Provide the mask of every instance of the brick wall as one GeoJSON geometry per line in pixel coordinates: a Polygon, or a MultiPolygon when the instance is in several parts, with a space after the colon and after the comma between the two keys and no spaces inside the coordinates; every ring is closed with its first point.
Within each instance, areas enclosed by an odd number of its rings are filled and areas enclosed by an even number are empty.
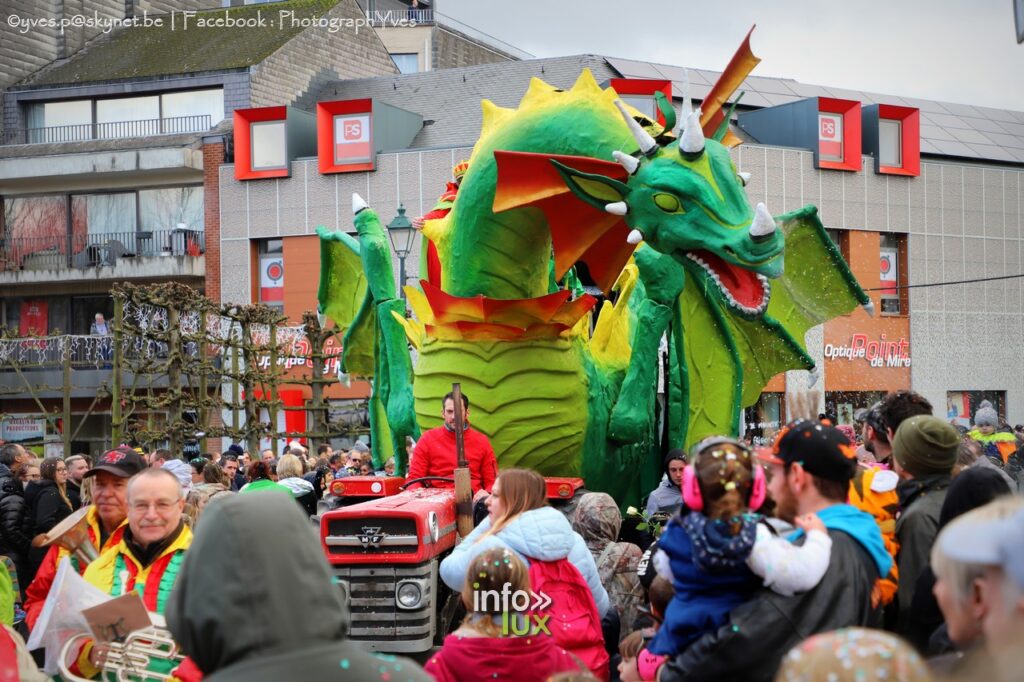
{"type": "MultiPolygon", "coordinates": [[[[383,44],[371,28],[342,28],[333,34],[326,26],[306,29],[261,63],[253,67],[250,81],[251,103],[253,107],[293,104],[302,108],[312,109],[318,92],[330,81],[392,74],[398,72],[383,44]]],[[[354,0],[342,0],[323,18],[356,21],[365,19],[354,0]]]]}
{"type": "Polygon", "coordinates": [[[224,141],[210,142],[203,144],[204,192],[205,267],[205,292],[207,297],[215,301],[220,302],[221,281],[220,277],[221,249],[219,168],[224,160],[224,141]]]}

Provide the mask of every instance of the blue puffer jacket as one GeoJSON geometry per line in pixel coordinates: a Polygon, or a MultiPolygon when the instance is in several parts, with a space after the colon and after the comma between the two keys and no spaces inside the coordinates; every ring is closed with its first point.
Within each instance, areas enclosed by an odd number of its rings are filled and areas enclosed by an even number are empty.
{"type": "Polygon", "coordinates": [[[545,561],[553,561],[565,558],[578,569],[590,588],[599,614],[603,617],[609,606],[609,597],[601,583],[594,559],[581,536],[574,531],[565,516],[550,506],[524,512],[497,533],[476,542],[490,527],[490,518],[486,519],[458,544],[450,555],[442,561],[440,568],[441,579],[452,589],[458,591],[462,590],[469,565],[476,556],[485,550],[496,547],[506,547],[512,550],[526,563],[530,557],[545,561]]]}

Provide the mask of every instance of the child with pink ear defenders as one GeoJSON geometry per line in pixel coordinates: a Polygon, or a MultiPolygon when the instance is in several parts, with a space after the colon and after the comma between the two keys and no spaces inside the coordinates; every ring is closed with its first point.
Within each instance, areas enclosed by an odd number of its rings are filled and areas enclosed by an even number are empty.
{"type": "MultiPolygon", "coordinates": [[[[682,480],[684,507],[669,523],[659,540],[659,550],[653,559],[659,574],[673,582],[675,594],[666,611],[664,623],[647,648],[651,655],[674,656],[707,631],[717,629],[726,621],[729,611],[751,597],[762,583],[782,595],[805,591],[816,586],[828,568],[832,542],[819,518],[813,515],[796,520],[797,525],[807,533],[807,540],[801,547],[775,535],[760,515],[754,513],[763,503],[767,494],[767,484],[763,470],[746,444],[732,438],[715,437],[706,439],[695,446],[682,480]]],[[[651,679],[656,670],[641,672],[643,679],[651,679]]]]}

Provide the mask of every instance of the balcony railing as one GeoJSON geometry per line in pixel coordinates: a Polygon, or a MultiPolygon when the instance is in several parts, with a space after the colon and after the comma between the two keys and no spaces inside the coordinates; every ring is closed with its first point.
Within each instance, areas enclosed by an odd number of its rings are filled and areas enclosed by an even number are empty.
{"type": "Polygon", "coordinates": [[[209,130],[212,126],[212,117],[208,114],[177,117],[46,127],[4,129],[2,144],[44,144],[61,143],[102,139],[116,139],[202,132],[209,130]]]}
{"type": "Polygon", "coordinates": [[[0,271],[25,270],[44,270],[74,268],[85,269],[116,265],[118,259],[172,256],[198,256],[204,253],[204,231],[181,228],[166,230],[115,232],[27,237],[19,237],[0,239],[0,271]]]}
{"type": "Polygon", "coordinates": [[[434,24],[434,12],[430,9],[400,9],[402,10],[366,11],[366,17],[372,27],[401,27],[413,25],[428,24],[434,24]]]}

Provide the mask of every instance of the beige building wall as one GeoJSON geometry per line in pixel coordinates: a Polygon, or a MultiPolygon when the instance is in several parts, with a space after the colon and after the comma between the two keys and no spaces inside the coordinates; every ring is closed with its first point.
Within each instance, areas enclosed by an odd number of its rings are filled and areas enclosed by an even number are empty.
{"type": "Polygon", "coordinates": [[[423,25],[412,27],[382,27],[376,29],[377,33],[389,54],[416,54],[418,58],[418,71],[423,72],[432,70],[432,34],[434,30],[432,26],[423,25]]]}
{"type": "MultiPolygon", "coordinates": [[[[862,172],[817,171],[810,151],[745,144],[732,151],[739,170],[753,174],[746,191],[752,204],[763,200],[775,216],[814,203],[826,228],[908,234],[908,283],[919,284],[999,277],[1024,273],[1024,169],[925,160],[920,178],[909,178],[874,174],[872,158],[865,157],[862,172]]],[[[317,224],[351,232],[351,193],[359,192],[387,223],[401,200],[411,217],[429,211],[450,176],[451,165],[470,154],[468,148],[380,154],[376,172],[320,176],[315,159],[296,161],[289,179],[241,183],[234,180],[233,166],[221,166],[221,218],[223,245],[222,289],[224,301],[249,302],[251,276],[247,264],[251,238],[313,233],[317,224]]],[[[1024,337],[1024,292],[1020,279],[910,289],[911,385],[943,411],[947,390],[1006,390],[1010,423],[1024,423],[1024,364],[1021,360],[1020,339],[1024,337]]],[[[821,360],[823,336],[817,328],[808,333],[809,353],[821,360]]],[[[418,248],[406,263],[410,276],[418,272],[418,248]]]]}

